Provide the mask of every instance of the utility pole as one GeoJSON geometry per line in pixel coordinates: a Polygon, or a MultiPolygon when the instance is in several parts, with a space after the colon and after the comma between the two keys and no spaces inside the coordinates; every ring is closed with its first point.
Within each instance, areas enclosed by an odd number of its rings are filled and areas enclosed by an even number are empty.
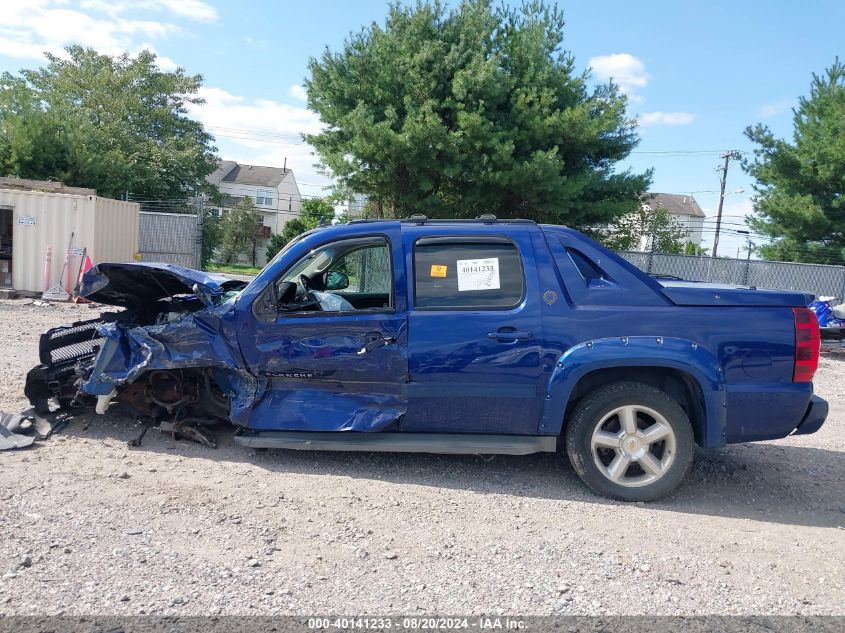
{"type": "Polygon", "coordinates": [[[720,168],[721,174],[720,193],[718,203],[718,207],[716,224],[714,240],[712,252],[712,257],[717,257],[720,230],[725,194],[727,173],[730,160],[739,156],[738,152],[734,150],[729,151],[725,152],[720,157],[724,159],[723,167],[720,168]]]}

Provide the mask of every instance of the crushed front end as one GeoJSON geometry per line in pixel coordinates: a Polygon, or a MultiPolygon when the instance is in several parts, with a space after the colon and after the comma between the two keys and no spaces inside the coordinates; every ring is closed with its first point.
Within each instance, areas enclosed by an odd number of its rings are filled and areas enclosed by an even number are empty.
{"type": "Polygon", "coordinates": [[[159,264],[106,264],[96,267],[84,278],[82,294],[95,301],[123,307],[123,311],[103,313],[99,318],[50,329],[40,337],[39,364],[27,374],[25,394],[38,412],[47,413],[53,401],[60,409],[93,410],[102,414],[113,404],[175,433],[181,428],[188,429],[225,420],[234,422],[249,404],[256,384],[242,366],[234,336],[233,307],[238,290],[246,284],[178,267],[159,264]]]}
{"type": "Polygon", "coordinates": [[[87,377],[104,340],[98,331],[97,326],[113,317],[118,317],[117,313],[107,313],[96,319],[76,322],[71,325],[52,328],[41,335],[39,342],[39,356],[40,364],[33,368],[27,375],[25,386],[25,395],[38,413],[44,414],[50,411],[49,403],[52,398],[62,410],[77,405],[84,405],[85,394],[80,393],[81,382],[87,377]]]}

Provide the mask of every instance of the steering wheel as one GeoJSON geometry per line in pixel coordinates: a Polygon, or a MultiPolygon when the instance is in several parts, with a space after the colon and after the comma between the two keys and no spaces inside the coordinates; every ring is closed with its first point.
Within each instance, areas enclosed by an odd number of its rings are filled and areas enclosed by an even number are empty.
{"type": "Polygon", "coordinates": [[[303,289],[306,293],[312,289],[311,282],[310,278],[304,274],[299,274],[298,280],[303,289]]]}
{"type": "Polygon", "coordinates": [[[314,296],[311,291],[314,290],[311,280],[306,274],[300,274],[297,280],[303,291],[303,303],[310,306],[311,305],[316,306],[317,311],[321,309],[319,302],[314,296]]]}

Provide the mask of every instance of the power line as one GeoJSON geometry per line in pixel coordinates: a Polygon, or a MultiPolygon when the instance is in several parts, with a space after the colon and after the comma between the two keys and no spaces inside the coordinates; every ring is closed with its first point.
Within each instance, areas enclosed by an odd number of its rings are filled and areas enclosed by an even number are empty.
{"type": "MultiPolygon", "coordinates": [[[[212,125],[204,126],[211,131],[220,130],[219,137],[244,140],[259,140],[265,142],[294,145],[310,145],[301,138],[309,132],[294,132],[288,133],[262,129],[237,128],[212,125]]],[[[726,150],[691,150],[679,149],[677,150],[636,150],[629,153],[634,155],[663,156],[671,157],[676,156],[695,156],[722,155],[726,150]]],[[[748,152],[739,150],[731,150],[737,157],[748,152]]]]}

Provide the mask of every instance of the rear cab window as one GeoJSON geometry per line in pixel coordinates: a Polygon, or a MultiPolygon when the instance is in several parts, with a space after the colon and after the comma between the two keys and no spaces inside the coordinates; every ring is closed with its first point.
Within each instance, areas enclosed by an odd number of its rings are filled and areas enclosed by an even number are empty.
{"type": "Polygon", "coordinates": [[[594,262],[581,252],[573,248],[566,248],[566,251],[573,263],[585,281],[589,283],[590,281],[608,279],[606,273],[594,262]]]}
{"type": "Polygon", "coordinates": [[[507,310],[517,307],[525,296],[525,281],[520,253],[515,243],[508,238],[495,236],[423,237],[414,243],[414,307],[420,310],[507,310]]]}

